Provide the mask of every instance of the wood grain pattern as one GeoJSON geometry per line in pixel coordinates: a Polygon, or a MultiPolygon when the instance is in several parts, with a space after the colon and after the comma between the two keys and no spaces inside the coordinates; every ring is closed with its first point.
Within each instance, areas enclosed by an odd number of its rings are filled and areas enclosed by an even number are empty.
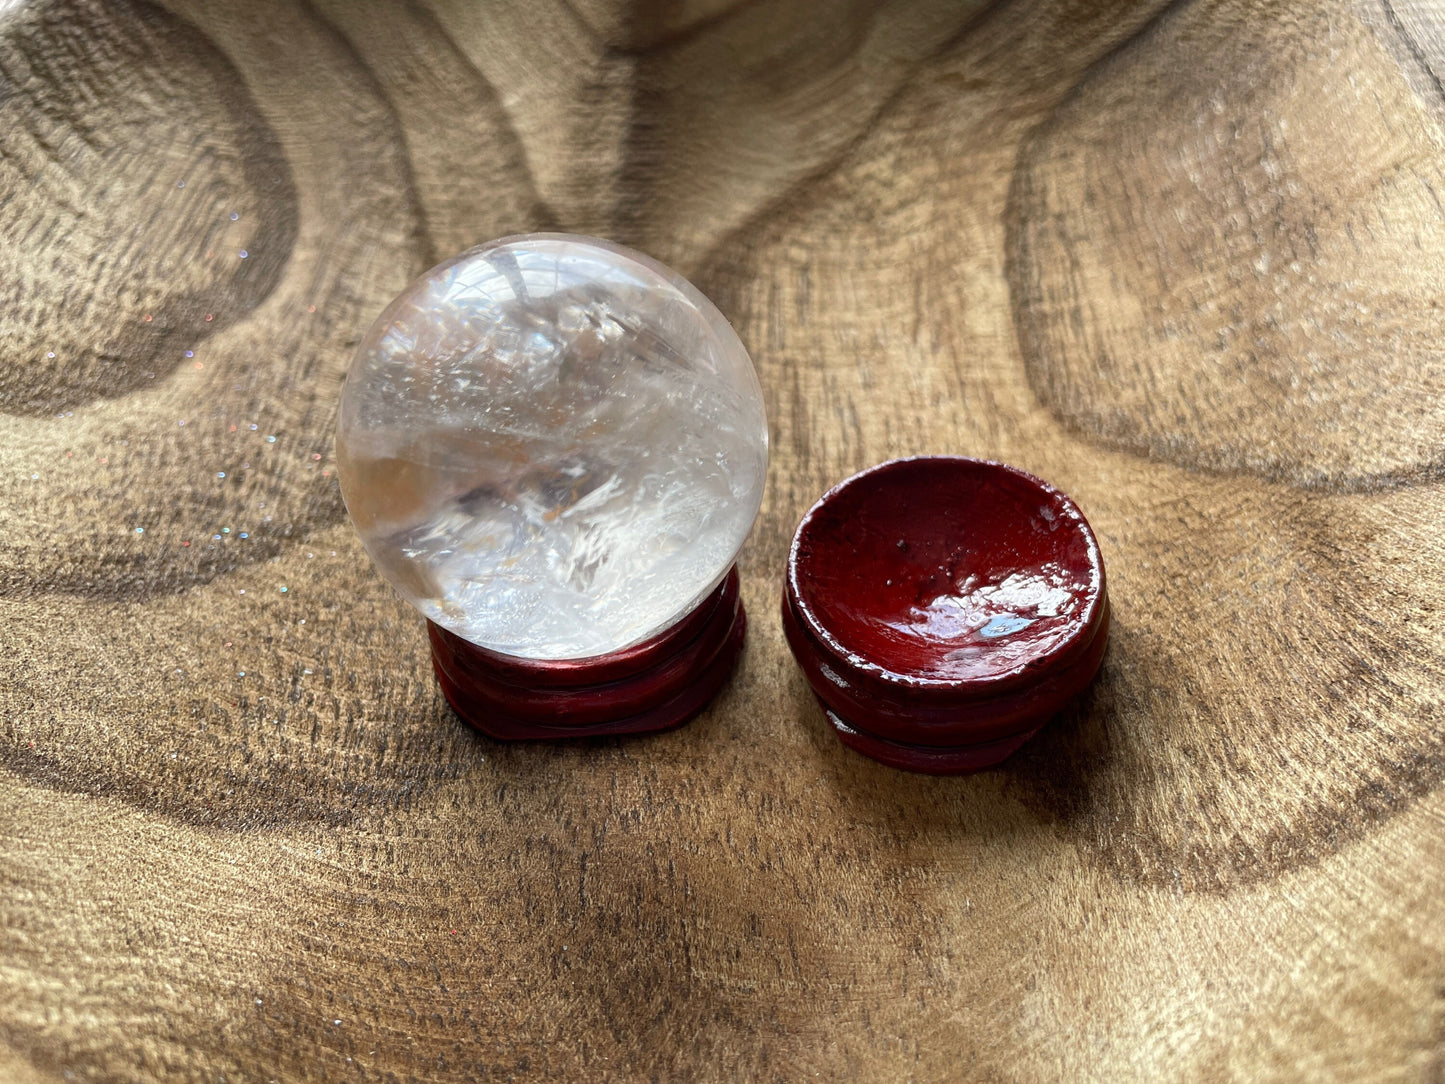
{"type": "Polygon", "coordinates": [[[1391,57],[1392,27],[1380,18],[1375,28],[1349,10],[1265,8],[1236,12],[1189,9],[1170,16],[1096,72],[1034,133],[1021,153],[1013,206],[1020,331],[1035,391],[1070,423],[1115,445],[1201,468],[1258,475],[1319,488],[1357,490],[1439,478],[1445,423],[1445,364],[1439,347],[1442,264],[1431,257],[1445,242],[1445,177],[1440,168],[1445,95],[1415,91],[1430,75],[1413,56],[1391,57]],[[1261,33],[1241,32],[1258,18],[1261,33]]]}
{"type": "Polygon", "coordinates": [[[1445,551],[1439,322],[1444,19],[1424,0],[960,3],[518,2],[20,0],[0,6],[0,360],[0,1078],[22,1080],[276,1079],[1445,1080],[1445,551]],[[675,264],[720,304],[754,353],[770,408],[775,451],[765,509],[741,562],[751,635],[739,672],[715,705],[687,729],[650,739],[514,746],[478,739],[451,716],[431,681],[422,626],[372,572],[341,511],[331,458],[335,397],[359,331],[413,273],[478,239],[537,228],[602,232],[675,264]],[[965,779],[918,779],[866,762],[838,746],[787,653],[776,614],[783,556],[797,518],[829,483],[885,457],[929,451],[1000,457],[1056,482],[1088,513],[1108,560],[1116,631],[1096,690],[1001,770],[965,779]]]}

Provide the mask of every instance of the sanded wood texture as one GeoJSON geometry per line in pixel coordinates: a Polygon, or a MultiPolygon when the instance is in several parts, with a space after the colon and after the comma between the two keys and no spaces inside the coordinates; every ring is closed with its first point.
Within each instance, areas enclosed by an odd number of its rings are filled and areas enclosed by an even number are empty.
{"type": "Polygon", "coordinates": [[[1428,0],[961,3],[956,0],[408,0],[0,0],[0,1080],[1445,1080],[1445,710],[1445,10],[1428,0]],[[757,360],[774,448],[765,508],[740,563],[751,630],[741,667],[715,704],[685,729],[648,739],[504,746],[465,730],[435,689],[421,620],[375,575],[343,514],[332,457],[336,398],[358,335],[411,276],[470,243],[536,228],[600,234],[639,247],[693,278],[733,322],[757,360]],[[1114,636],[1095,690],[998,771],[949,780],[904,775],[839,746],[786,650],[777,613],[785,552],[797,519],[826,487],[863,466],[914,452],[997,457],[1043,476],[1076,497],[1098,533],[1111,578],[1114,636]]]}

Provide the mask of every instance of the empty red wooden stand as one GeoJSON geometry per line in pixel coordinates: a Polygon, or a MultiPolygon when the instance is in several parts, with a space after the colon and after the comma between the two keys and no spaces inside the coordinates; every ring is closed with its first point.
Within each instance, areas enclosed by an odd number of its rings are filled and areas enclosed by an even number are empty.
{"type": "Polygon", "coordinates": [[[825,495],[802,520],[790,554],[781,614],[788,643],[843,743],[892,766],[934,773],[968,772],[996,764],[1014,751],[1094,679],[1108,642],[1109,612],[1104,569],[1096,539],[1075,502],[1052,486],[1014,467],[960,457],[922,457],[888,462],[848,479],[825,495]]]}

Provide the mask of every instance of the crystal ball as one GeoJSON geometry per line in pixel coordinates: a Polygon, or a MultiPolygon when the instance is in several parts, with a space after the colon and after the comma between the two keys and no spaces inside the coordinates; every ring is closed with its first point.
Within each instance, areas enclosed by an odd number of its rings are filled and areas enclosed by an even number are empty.
{"type": "Polygon", "coordinates": [[[686,279],[646,256],[607,241],[569,235],[541,234],[506,238],[473,249],[426,272],[386,309],[361,341],[342,394],[337,449],[343,499],[371,558],[400,593],[429,619],[484,649],[529,659],[591,658],[641,643],[672,626],[717,588],[733,564],[760,507],[769,452],[760,384],[746,349],[720,312],[686,279]]]}

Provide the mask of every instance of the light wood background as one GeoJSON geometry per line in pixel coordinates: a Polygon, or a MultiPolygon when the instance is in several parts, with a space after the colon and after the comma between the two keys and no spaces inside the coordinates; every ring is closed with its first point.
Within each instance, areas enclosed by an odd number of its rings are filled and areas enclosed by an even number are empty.
{"type": "Polygon", "coordinates": [[[1445,8],[1428,0],[959,3],[940,0],[310,0],[0,0],[0,1078],[7,1080],[1445,1080],[1445,325],[1445,8]],[[441,257],[492,236],[543,228],[602,234],[642,248],[694,278],[734,322],[760,368],[775,441],[767,501],[741,564],[752,632],[740,670],[717,704],[684,730],[645,740],[505,746],[465,731],[435,691],[421,624],[372,571],[344,517],[331,460],[335,401],[357,335],[408,279],[441,257]],[[838,746],[786,651],[776,614],[785,547],[800,514],[829,483],[887,457],[932,451],[1003,458],[1052,480],[1078,499],[1102,539],[1116,611],[1111,649],[1096,690],[1001,770],[959,780],[900,775],[838,746]]]}

